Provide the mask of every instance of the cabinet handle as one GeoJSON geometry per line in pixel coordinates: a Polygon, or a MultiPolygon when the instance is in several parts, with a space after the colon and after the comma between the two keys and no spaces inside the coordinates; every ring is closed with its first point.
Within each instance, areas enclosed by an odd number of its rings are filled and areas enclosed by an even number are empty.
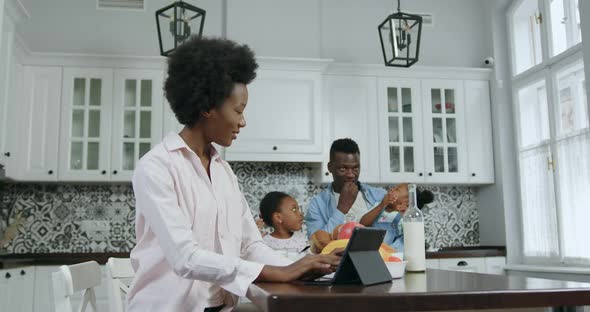
{"type": "Polygon", "coordinates": [[[118,171],[116,170],[114,170],[113,173],[114,174],[116,175],[118,171]]]}
{"type": "Polygon", "coordinates": [[[467,262],[462,260],[463,261],[459,261],[457,264],[457,266],[467,266],[468,264],[467,262]]]}
{"type": "Polygon", "coordinates": [[[476,175],[476,173],[472,173],[472,176],[475,177],[476,175]]]}
{"type": "Polygon", "coordinates": [[[429,171],[428,176],[432,176],[432,173],[430,172],[429,171]]]}
{"type": "Polygon", "coordinates": [[[53,170],[49,170],[48,173],[50,175],[54,174],[53,173],[53,170]]]}
{"type": "Polygon", "coordinates": [[[325,176],[329,176],[329,172],[325,172],[325,176]]]}
{"type": "Polygon", "coordinates": [[[273,146],[273,150],[277,151],[276,150],[278,149],[277,146],[273,146]]]}
{"type": "Polygon", "coordinates": [[[419,174],[420,177],[424,175],[423,174],[421,171],[419,174]]]}
{"type": "Polygon", "coordinates": [[[20,273],[21,276],[23,276],[27,273],[23,270],[21,270],[20,273]]]}
{"type": "Polygon", "coordinates": [[[10,157],[11,153],[10,152],[6,152],[3,154],[7,157],[10,157]]]}
{"type": "Polygon", "coordinates": [[[11,278],[11,275],[8,271],[5,275],[6,280],[7,279],[11,278]]]}
{"type": "Polygon", "coordinates": [[[106,170],[104,170],[101,172],[104,176],[106,174],[106,170]]]}

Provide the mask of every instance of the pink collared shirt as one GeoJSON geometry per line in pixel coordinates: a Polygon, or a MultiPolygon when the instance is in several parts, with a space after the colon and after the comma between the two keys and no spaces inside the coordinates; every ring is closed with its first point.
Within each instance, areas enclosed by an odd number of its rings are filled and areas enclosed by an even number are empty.
{"type": "Polygon", "coordinates": [[[225,305],[224,311],[230,311],[237,303],[237,296],[245,296],[248,287],[257,277],[265,264],[282,266],[293,263],[264,244],[246,201],[239,189],[237,179],[228,163],[221,159],[217,151],[212,149],[210,168],[210,179],[198,156],[192,151],[178,134],[171,133],[139,161],[132,180],[136,201],[136,245],[131,252],[131,261],[135,274],[128,295],[128,311],[202,311],[207,307],[225,305]]]}

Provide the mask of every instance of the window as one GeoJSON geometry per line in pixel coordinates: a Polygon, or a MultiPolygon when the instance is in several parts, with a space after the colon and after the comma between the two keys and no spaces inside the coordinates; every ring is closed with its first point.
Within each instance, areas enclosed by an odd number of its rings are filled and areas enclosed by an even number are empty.
{"type": "Polygon", "coordinates": [[[589,108],[586,94],[584,66],[581,49],[580,17],[578,7],[579,0],[516,0],[507,13],[510,23],[513,72],[513,91],[517,128],[523,251],[523,257],[527,263],[557,263],[590,265],[590,248],[583,238],[590,237],[590,228],[587,224],[590,219],[587,196],[590,192],[590,135],[589,108]],[[564,56],[555,56],[568,51],[564,56]]]}

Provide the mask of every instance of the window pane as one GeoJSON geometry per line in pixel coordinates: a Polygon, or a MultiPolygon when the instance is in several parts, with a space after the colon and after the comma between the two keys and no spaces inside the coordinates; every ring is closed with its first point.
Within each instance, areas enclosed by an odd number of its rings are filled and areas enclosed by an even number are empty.
{"type": "Polygon", "coordinates": [[[99,137],[100,133],[100,111],[96,110],[89,110],[88,132],[88,137],[92,138],[96,138],[99,137]]]}
{"type": "Polygon", "coordinates": [[[126,81],[125,79],[125,94],[124,105],[128,107],[131,107],[136,106],[136,80],[131,80],[127,79],[126,81]]]}
{"type": "Polygon", "coordinates": [[[135,138],[135,118],[136,112],[134,111],[125,111],[124,114],[124,130],[123,137],[126,138],[135,138]]]}
{"type": "Polygon", "coordinates": [[[412,118],[410,117],[404,117],[403,120],[403,141],[406,142],[413,142],[413,131],[412,118]]]}
{"type": "Polygon", "coordinates": [[[150,138],[151,136],[151,112],[149,111],[141,111],[140,114],[140,138],[150,138]]]}
{"type": "Polygon", "coordinates": [[[90,82],[90,97],[89,101],[90,101],[89,105],[94,106],[100,106],[101,104],[101,86],[102,82],[101,79],[91,79],[90,82]]]}
{"type": "Polygon", "coordinates": [[[72,113],[72,137],[77,138],[82,138],[84,135],[84,110],[74,109],[72,113]]]}
{"type": "Polygon", "coordinates": [[[448,172],[458,172],[458,163],[457,148],[455,147],[449,147],[448,150],[448,172]]]}
{"type": "Polygon", "coordinates": [[[149,143],[140,143],[139,146],[139,158],[143,157],[150,149],[151,148],[151,144],[149,143]]]}
{"type": "Polygon", "coordinates": [[[540,15],[538,5],[538,0],[523,0],[516,9],[512,17],[513,31],[512,38],[516,69],[517,74],[535,65],[540,63],[542,59],[541,55],[540,15]]]}
{"type": "Polygon", "coordinates": [[[388,111],[391,112],[398,112],[398,100],[397,91],[398,89],[394,87],[389,87],[388,89],[387,87],[388,103],[388,111]]]}
{"type": "Polygon", "coordinates": [[[456,119],[454,118],[448,118],[446,119],[447,127],[447,141],[450,143],[456,143],[456,119]]]}
{"type": "Polygon", "coordinates": [[[411,89],[409,88],[402,88],[402,112],[406,113],[410,113],[412,112],[412,108],[411,89]]]}
{"type": "Polygon", "coordinates": [[[578,1],[570,0],[551,0],[550,7],[550,28],[552,36],[552,40],[551,44],[552,48],[552,55],[556,55],[562,52],[581,41],[581,32],[578,5],[578,1]]]}
{"type": "Polygon", "coordinates": [[[440,118],[433,118],[433,142],[436,143],[444,143],[443,138],[442,119],[440,118]]]}
{"type": "Polygon", "coordinates": [[[441,90],[439,89],[431,89],[431,99],[432,113],[441,113],[441,90]]]}
{"type": "Polygon", "coordinates": [[[562,224],[564,248],[564,257],[580,259],[584,257],[586,261],[590,261],[590,250],[587,243],[579,239],[585,237],[590,237],[590,227],[588,227],[588,220],[590,220],[590,209],[588,209],[588,194],[590,194],[590,132],[585,134],[568,138],[557,143],[557,155],[556,164],[558,168],[558,185],[562,224]]]}
{"type": "Polygon", "coordinates": [[[445,112],[448,114],[454,114],[455,112],[455,103],[454,90],[452,89],[446,89],[444,90],[445,98],[445,112]]]}
{"type": "Polygon", "coordinates": [[[141,96],[140,105],[146,107],[147,107],[151,106],[152,102],[152,81],[150,80],[142,80],[141,83],[141,96]]]}
{"type": "Polygon", "coordinates": [[[520,123],[519,122],[521,147],[525,147],[535,144],[539,144],[541,141],[549,139],[549,127],[546,88],[544,81],[538,82],[518,90],[518,103],[520,123]]]}
{"type": "Polygon", "coordinates": [[[393,172],[399,172],[400,170],[400,150],[398,146],[390,146],[389,151],[390,149],[390,171],[393,172]]]}
{"type": "Polygon", "coordinates": [[[398,123],[399,119],[398,117],[389,117],[389,142],[399,142],[399,127],[398,123]]]}
{"type": "Polygon", "coordinates": [[[97,142],[90,142],[88,143],[87,164],[87,169],[90,170],[96,170],[98,169],[99,161],[99,143],[97,142]]]}
{"type": "Polygon", "coordinates": [[[404,146],[404,172],[414,172],[414,158],[413,147],[406,146],[405,148],[404,146]]]}
{"type": "Polygon", "coordinates": [[[135,144],[133,143],[124,143],[123,147],[123,170],[133,170],[134,168],[134,157],[135,153],[134,152],[135,148],[135,144]]]}
{"type": "Polygon", "coordinates": [[[72,142],[71,144],[70,159],[70,169],[74,170],[78,170],[82,169],[83,149],[83,143],[81,142],[72,142]]]}
{"type": "Polygon", "coordinates": [[[83,106],[85,102],[85,79],[83,78],[75,78],[74,81],[73,105],[78,106],[83,106]]]}
{"type": "Polygon", "coordinates": [[[585,90],[584,67],[582,63],[578,63],[557,73],[558,97],[556,122],[557,134],[561,136],[584,129],[588,128],[588,108],[586,100],[585,90]]]}
{"type": "Polygon", "coordinates": [[[543,147],[520,153],[520,166],[522,221],[524,240],[524,256],[540,256],[542,257],[557,256],[559,252],[556,210],[553,194],[553,176],[548,163],[549,157],[548,147],[544,146],[543,147]]]}
{"type": "Polygon", "coordinates": [[[444,148],[442,147],[434,147],[433,154],[434,152],[434,160],[435,172],[443,172],[445,171],[444,164],[444,148]]]}

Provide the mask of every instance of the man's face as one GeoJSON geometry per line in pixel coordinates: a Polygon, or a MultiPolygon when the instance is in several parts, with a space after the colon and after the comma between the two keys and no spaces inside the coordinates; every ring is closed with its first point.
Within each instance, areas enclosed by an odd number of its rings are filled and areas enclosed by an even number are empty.
{"type": "Polygon", "coordinates": [[[360,155],[357,153],[351,153],[335,152],[333,159],[328,163],[328,170],[332,173],[334,181],[335,187],[339,188],[346,182],[357,182],[360,174],[360,155]]]}

